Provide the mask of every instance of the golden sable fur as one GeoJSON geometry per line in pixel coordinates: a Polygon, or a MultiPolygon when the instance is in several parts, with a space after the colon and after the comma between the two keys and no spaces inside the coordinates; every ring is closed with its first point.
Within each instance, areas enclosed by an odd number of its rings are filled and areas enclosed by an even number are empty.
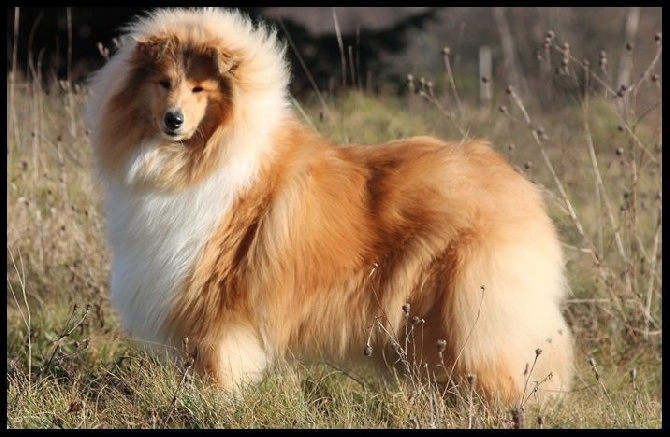
{"type": "Polygon", "coordinates": [[[536,386],[538,395],[560,393],[569,389],[572,375],[571,335],[558,307],[566,291],[561,248],[538,189],[516,172],[484,141],[445,142],[424,136],[376,145],[334,145],[303,125],[289,108],[287,92],[289,73],[283,48],[268,25],[256,25],[236,11],[217,9],[169,9],[155,11],[129,24],[118,52],[92,77],[88,119],[99,175],[105,189],[108,237],[113,253],[111,298],[129,334],[156,346],[177,351],[185,338],[200,370],[228,389],[259,378],[270,363],[286,357],[320,358],[345,363],[367,360],[386,368],[398,362],[399,345],[411,363],[422,365],[441,382],[474,374],[479,388],[489,397],[517,403],[536,386]],[[407,322],[414,327],[406,347],[407,322]],[[371,346],[372,357],[363,357],[364,347],[371,346]]]}

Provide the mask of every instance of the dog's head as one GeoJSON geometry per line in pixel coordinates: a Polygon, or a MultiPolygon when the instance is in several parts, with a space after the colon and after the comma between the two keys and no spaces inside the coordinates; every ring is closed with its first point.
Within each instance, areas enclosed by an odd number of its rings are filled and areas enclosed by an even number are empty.
{"type": "Polygon", "coordinates": [[[255,24],[246,16],[234,10],[206,8],[202,9],[159,9],[130,23],[125,30],[120,47],[103,68],[92,76],[87,116],[98,167],[104,180],[121,180],[128,183],[171,190],[183,188],[202,180],[222,165],[247,168],[268,145],[271,132],[278,126],[288,107],[287,90],[290,75],[284,47],[270,26],[255,24]]]}
{"type": "Polygon", "coordinates": [[[218,44],[182,42],[175,36],[154,36],[144,40],[138,41],[131,59],[137,83],[142,84],[139,91],[147,105],[147,109],[156,132],[169,141],[200,143],[210,137],[215,130],[230,118],[233,103],[232,84],[236,61],[232,55],[221,51],[218,44]]]}

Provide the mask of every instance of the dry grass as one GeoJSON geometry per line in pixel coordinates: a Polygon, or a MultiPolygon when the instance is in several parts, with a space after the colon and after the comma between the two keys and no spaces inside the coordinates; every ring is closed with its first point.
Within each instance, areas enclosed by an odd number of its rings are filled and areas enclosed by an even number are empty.
{"type": "MultiPolygon", "coordinates": [[[[565,241],[572,294],[564,309],[577,340],[577,379],[574,390],[561,402],[540,407],[533,403],[531,385],[527,402],[514,411],[481,401],[466,379],[444,389],[413,377],[403,383],[392,378],[386,381],[323,364],[276,365],[260,385],[248,387],[241,398],[227,398],[192,375],[187,358],[180,366],[161,365],[125,337],[107,300],[108,256],[89,142],[80,118],[86,91],[64,84],[47,92],[32,79],[18,80],[16,71],[8,78],[7,167],[7,428],[173,428],[554,428],[661,428],[661,351],[662,317],[661,122],[659,60],[635,69],[641,78],[622,91],[595,68],[582,63],[552,35],[545,48],[559,54],[555,61],[558,75],[581,84],[586,76],[594,91],[546,110],[512,88],[502,89],[489,107],[480,107],[474,97],[459,92],[456,81],[446,79],[444,89],[416,77],[409,85],[416,91],[402,98],[351,91],[326,99],[328,115],[321,102],[298,107],[316,128],[337,140],[372,142],[418,134],[435,134],[445,137],[484,136],[493,140],[500,152],[531,179],[545,186],[552,214],[565,241]]],[[[419,365],[408,372],[416,377],[423,370],[419,365]]],[[[660,59],[660,39],[655,46],[660,59]]]]}

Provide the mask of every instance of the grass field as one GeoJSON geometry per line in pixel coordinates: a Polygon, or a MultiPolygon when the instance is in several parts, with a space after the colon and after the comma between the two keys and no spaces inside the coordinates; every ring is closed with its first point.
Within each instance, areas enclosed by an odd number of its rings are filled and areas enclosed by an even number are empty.
{"type": "Polygon", "coordinates": [[[576,338],[575,387],[561,402],[540,407],[529,400],[515,411],[483,402],[464,384],[443,397],[430,385],[377,380],[361,369],[345,370],[316,362],[274,367],[260,385],[249,387],[240,398],[225,397],[192,375],[188,362],[181,367],[159,364],[125,336],[107,299],[109,256],[104,239],[104,219],[100,213],[101,194],[92,169],[91,147],[81,117],[87,89],[63,84],[44,90],[34,81],[9,74],[7,89],[7,428],[514,428],[660,428],[662,404],[662,260],[661,85],[660,70],[661,37],[647,42],[655,56],[649,63],[635,65],[632,83],[623,90],[594,66],[587,66],[552,39],[550,49],[559,55],[551,87],[557,98],[549,107],[500,83],[491,101],[484,106],[443,77],[430,79],[413,78],[402,97],[356,90],[296,99],[295,106],[315,128],[336,141],[374,142],[427,133],[445,138],[486,137],[528,178],[544,186],[549,208],[564,241],[571,291],[563,309],[576,338]],[[586,94],[565,83],[582,84],[587,80],[591,91],[586,94]]]}

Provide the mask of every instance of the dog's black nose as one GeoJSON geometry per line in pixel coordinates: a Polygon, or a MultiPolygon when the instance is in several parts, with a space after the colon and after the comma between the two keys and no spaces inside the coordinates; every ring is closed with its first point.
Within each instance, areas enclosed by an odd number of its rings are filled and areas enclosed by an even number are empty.
{"type": "Polygon", "coordinates": [[[172,129],[177,129],[183,125],[184,121],[184,114],[180,111],[170,111],[166,113],[164,119],[165,126],[172,129]]]}

